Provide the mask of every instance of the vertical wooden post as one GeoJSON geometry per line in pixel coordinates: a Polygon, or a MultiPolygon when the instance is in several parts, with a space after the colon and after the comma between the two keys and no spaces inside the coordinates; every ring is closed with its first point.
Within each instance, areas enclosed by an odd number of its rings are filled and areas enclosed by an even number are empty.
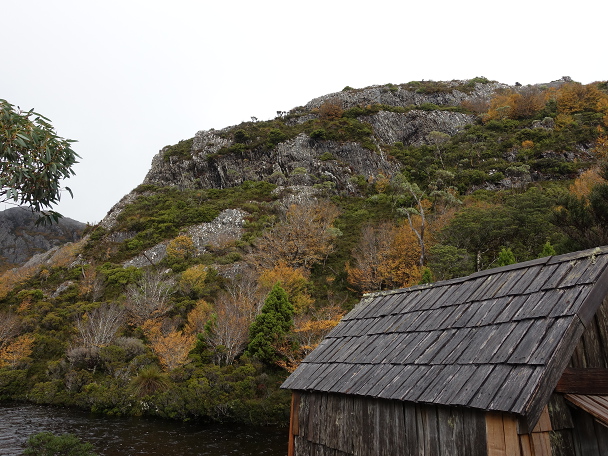
{"type": "Polygon", "coordinates": [[[299,416],[300,394],[292,391],[292,396],[290,414],[289,438],[288,447],[288,456],[295,456],[295,436],[299,434],[299,416]]]}

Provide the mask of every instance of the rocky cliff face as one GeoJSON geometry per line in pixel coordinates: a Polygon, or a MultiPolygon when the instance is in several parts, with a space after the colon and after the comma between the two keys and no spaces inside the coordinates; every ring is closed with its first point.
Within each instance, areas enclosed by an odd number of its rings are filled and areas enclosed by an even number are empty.
{"type": "Polygon", "coordinates": [[[317,141],[304,134],[280,144],[272,150],[254,150],[246,156],[234,154],[217,156],[212,161],[208,159],[209,155],[216,153],[218,144],[225,143],[214,131],[201,131],[195,136],[191,160],[180,160],[173,157],[166,163],[161,153],[154,157],[151,168],[143,183],[164,186],[178,186],[182,188],[223,188],[237,186],[248,180],[255,181],[264,180],[281,186],[314,185],[329,181],[333,183],[338,191],[354,192],[355,188],[350,179],[356,175],[362,175],[367,178],[379,174],[393,174],[399,169],[399,165],[381,154],[367,149],[356,143],[338,143],[331,141],[317,141]]]}
{"type": "Polygon", "coordinates": [[[47,226],[38,226],[34,225],[39,216],[26,209],[16,207],[0,212],[0,271],[8,269],[22,264],[35,254],[41,253],[63,244],[79,240],[86,225],[68,218],[60,219],[59,223],[47,226]]]}
{"type": "Polygon", "coordinates": [[[409,112],[393,112],[382,110],[373,115],[361,116],[360,120],[373,128],[373,138],[378,150],[372,151],[355,142],[342,142],[314,139],[304,133],[279,144],[271,150],[263,148],[236,154],[217,155],[219,151],[235,144],[226,134],[237,127],[220,130],[199,131],[194,137],[189,158],[171,157],[167,160],[163,150],[154,157],[151,168],[143,183],[161,186],[177,186],[181,188],[224,188],[238,185],[247,180],[265,180],[282,186],[313,185],[331,181],[338,192],[354,193],[356,189],[351,180],[353,176],[360,175],[369,178],[379,174],[392,175],[399,171],[399,164],[385,156],[380,145],[401,142],[406,145],[419,145],[425,143],[427,134],[436,130],[451,135],[459,131],[466,125],[474,122],[474,116],[451,111],[410,109],[413,107],[431,104],[439,106],[458,106],[462,101],[476,99],[488,99],[496,89],[505,85],[494,83],[469,85],[467,93],[457,89],[463,87],[463,81],[445,83],[444,91],[433,93],[421,93],[400,87],[392,89],[380,86],[357,90],[348,90],[323,96],[310,101],[306,106],[293,109],[289,114],[297,114],[287,122],[302,123],[319,117],[318,108],[327,101],[338,102],[345,109],[379,104],[399,108],[410,108],[409,112]]]}

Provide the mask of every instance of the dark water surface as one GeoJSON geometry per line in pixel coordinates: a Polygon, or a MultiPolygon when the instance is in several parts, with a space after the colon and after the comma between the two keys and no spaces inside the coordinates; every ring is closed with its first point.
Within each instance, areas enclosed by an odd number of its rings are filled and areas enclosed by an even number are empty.
{"type": "Polygon", "coordinates": [[[170,456],[174,455],[187,456],[229,456],[234,455],[267,456],[286,456],[288,435],[286,429],[266,428],[252,428],[238,425],[208,425],[197,423],[186,423],[139,417],[108,417],[72,409],[41,406],[29,404],[0,404],[0,455],[20,455],[23,449],[23,445],[30,435],[45,431],[60,434],[71,433],[94,445],[96,453],[103,456],[156,455],[170,456]]]}

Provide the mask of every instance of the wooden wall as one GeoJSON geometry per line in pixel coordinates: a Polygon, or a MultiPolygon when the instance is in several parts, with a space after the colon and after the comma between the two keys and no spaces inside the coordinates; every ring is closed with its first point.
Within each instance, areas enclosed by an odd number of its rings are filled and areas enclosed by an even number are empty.
{"type": "Polygon", "coordinates": [[[562,394],[554,394],[531,433],[519,434],[518,417],[508,413],[488,412],[460,407],[447,407],[327,393],[306,393],[294,392],[293,397],[290,435],[289,456],[386,456],[390,455],[411,456],[608,456],[608,428],[594,421],[590,414],[566,404],[562,394]]]}
{"type": "Polygon", "coordinates": [[[407,403],[386,400],[325,393],[294,393],[294,404],[292,416],[292,443],[289,456],[397,455],[404,456],[486,456],[486,425],[484,413],[476,410],[407,403]]]}
{"type": "Polygon", "coordinates": [[[569,367],[576,368],[608,368],[608,298],[603,300],[602,304],[591,320],[587,325],[582,337],[573,354],[570,361],[569,367]]]}

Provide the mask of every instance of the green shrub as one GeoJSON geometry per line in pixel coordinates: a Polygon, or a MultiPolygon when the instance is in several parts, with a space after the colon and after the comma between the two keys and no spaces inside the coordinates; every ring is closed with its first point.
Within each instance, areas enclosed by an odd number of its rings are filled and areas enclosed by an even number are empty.
{"type": "Polygon", "coordinates": [[[311,132],[310,135],[311,138],[317,140],[321,140],[326,139],[327,134],[325,130],[323,129],[316,129],[311,132]]]}
{"type": "Polygon", "coordinates": [[[274,128],[269,131],[268,136],[268,141],[271,146],[277,145],[281,142],[285,141],[288,137],[284,132],[279,129],[275,128],[274,128]]]}
{"type": "Polygon", "coordinates": [[[30,436],[26,443],[25,451],[22,454],[26,456],[97,456],[93,451],[94,448],[92,444],[84,442],[79,438],[72,434],[55,435],[49,432],[42,432],[37,434],[30,436]]]}
{"type": "Polygon", "coordinates": [[[191,158],[191,151],[193,144],[193,138],[185,140],[179,141],[176,145],[170,146],[164,149],[163,156],[163,160],[168,161],[172,157],[177,157],[181,159],[186,159],[191,158]]]}

